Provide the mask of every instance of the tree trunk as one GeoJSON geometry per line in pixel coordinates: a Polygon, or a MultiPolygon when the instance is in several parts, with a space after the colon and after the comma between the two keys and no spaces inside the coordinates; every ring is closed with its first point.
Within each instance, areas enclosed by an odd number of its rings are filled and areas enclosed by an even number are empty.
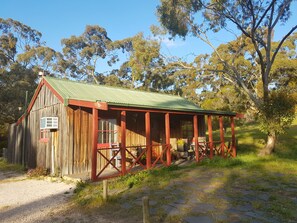
{"type": "Polygon", "coordinates": [[[259,156],[263,156],[272,154],[272,153],[274,150],[276,142],[276,135],[275,131],[271,131],[268,133],[267,140],[265,147],[260,151],[259,156]]]}

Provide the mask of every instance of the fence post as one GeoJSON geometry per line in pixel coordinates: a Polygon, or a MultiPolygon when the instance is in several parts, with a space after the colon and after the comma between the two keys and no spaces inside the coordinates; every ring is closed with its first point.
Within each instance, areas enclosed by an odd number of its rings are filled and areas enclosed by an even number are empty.
{"type": "Polygon", "coordinates": [[[103,180],[103,199],[105,202],[108,198],[108,181],[107,180],[103,180]]]}
{"type": "Polygon", "coordinates": [[[143,205],[143,223],[150,223],[149,208],[149,200],[148,196],[144,196],[142,199],[143,205]]]}

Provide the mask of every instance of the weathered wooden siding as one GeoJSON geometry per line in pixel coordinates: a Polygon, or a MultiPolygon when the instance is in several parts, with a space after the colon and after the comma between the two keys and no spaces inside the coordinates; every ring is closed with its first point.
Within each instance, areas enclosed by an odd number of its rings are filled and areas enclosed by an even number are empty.
{"type": "Polygon", "coordinates": [[[58,159],[63,148],[63,141],[60,141],[61,136],[64,129],[60,127],[65,126],[65,121],[61,118],[65,116],[65,107],[54,95],[47,87],[43,86],[34,104],[28,117],[27,131],[26,142],[26,147],[28,156],[27,163],[28,167],[32,168],[38,166],[44,167],[50,169],[52,165],[52,157],[54,161],[55,172],[58,173],[62,168],[61,162],[58,159]],[[40,139],[40,121],[41,117],[59,117],[59,126],[58,130],[53,130],[48,133],[48,142],[42,142],[40,139]],[[52,148],[55,152],[54,156],[53,158],[51,154],[52,148]]]}
{"type": "Polygon", "coordinates": [[[145,131],[145,115],[144,113],[128,112],[127,111],[126,128],[126,145],[129,146],[144,145],[146,144],[145,131]]]}
{"type": "MultiPolygon", "coordinates": [[[[38,96],[27,119],[25,155],[26,164],[29,168],[42,167],[50,169],[52,168],[52,158],[54,161],[55,173],[63,175],[86,172],[91,171],[91,137],[90,130],[92,127],[92,115],[90,109],[86,109],[66,107],[58,100],[48,88],[42,87],[38,96]],[[59,118],[59,126],[58,130],[50,131],[48,134],[48,141],[43,143],[40,139],[40,117],[54,116],[59,118]],[[54,157],[52,157],[52,148],[54,151],[54,157]]],[[[22,157],[22,142],[25,119],[19,125],[13,124],[10,127],[9,137],[8,156],[9,161],[15,163],[21,163],[22,157]]]]}
{"type": "MultiPolygon", "coordinates": [[[[51,150],[52,146],[59,147],[64,143],[56,143],[54,139],[58,138],[58,132],[54,134],[51,131],[49,134],[49,139],[48,143],[40,142],[40,118],[46,116],[59,116],[59,126],[63,125],[61,117],[65,111],[64,105],[60,103],[60,102],[46,87],[42,87],[38,96],[32,108],[30,113],[27,118],[26,136],[25,153],[25,162],[29,168],[33,168],[37,166],[45,167],[46,168],[50,168],[51,162],[51,150]]],[[[23,119],[19,125],[13,123],[10,127],[8,152],[9,154],[9,160],[14,163],[21,163],[22,153],[23,137],[26,119],[23,119]]],[[[60,167],[60,162],[57,162],[57,167],[61,168],[60,167]]],[[[57,152],[59,152],[56,147],[57,152]]],[[[57,156],[60,154],[56,154],[57,156]]]]}
{"type": "MultiPolygon", "coordinates": [[[[145,139],[145,122],[144,113],[127,112],[127,116],[126,145],[128,146],[141,145],[145,145],[146,140],[145,139]]],[[[165,115],[157,113],[151,113],[151,139],[153,145],[161,144],[165,144],[165,115]]],[[[181,138],[182,133],[181,132],[181,121],[184,120],[193,121],[193,116],[187,115],[170,115],[170,138],[181,138]]],[[[206,127],[205,122],[205,116],[199,114],[198,119],[199,136],[205,136],[206,127]]]]}
{"type": "Polygon", "coordinates": [[[83,173],[91,171],[91,165],[92,143],[92,113],[91,109],[76,107],[67,108],[68,113],[69,127],[71,133],[72,131],[72,137],[70,133],[68,137],[72,138],[72,142],[69,143],[73,145],[73,149],[69,151],[69,163],[73,163],[71,171],[71,164],[70,167],[69,174],[76,173],[83,173]]]}
{"type": "Polygon", "coordinates": [[[23,126],[21,125],[16,125],[16,123],[9,125],[8,145],[7,156],[8,161],[11,163],[21,163],[22,159],[21,153],[22,145],[22,140],[23,126]]]}

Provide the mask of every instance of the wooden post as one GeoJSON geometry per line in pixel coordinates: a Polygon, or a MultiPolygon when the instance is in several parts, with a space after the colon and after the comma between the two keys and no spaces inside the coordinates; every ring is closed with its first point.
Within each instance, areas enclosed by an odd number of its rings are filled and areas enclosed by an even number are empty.
{"type": "Polygon", "coordinates": [[[235,137],[235,130],[234,117],[230,117],[231,121],[231,125],[232,141],[232,153],[233,157],[236,157],[236,152],[235,137]]]}
{"type": "Polygon", "coordinates": [[[96,171],[97,173],[97,152],[98,134],[98,110],[95,108],[93,108],[92,111],[93,120],[92,121],[93,127],[92,132],[93,130],[92,139],[92,164],[91,177],[92,181],[95,181],[97,176],[96,171]]]}
{"type": "Polygon", "coordinates": [[[106,201],[107,201],[108,197],[108,181],[107,180],[103,180],[103,200],[106,201]]]}
{"type": "Polygon", "coordinates": [[[214,158],[213,157],[213,142],[212,127],[212,120],[211,115],[208,115],[208,130],[209,138],[210,154],[210,159],[214,158]]]}
{"type": "Polygon", "coordinates": [[[122,174],[125,175],[126,173],[126,111],[122,111],[121,114],[121,149],[121,166],[122,174]]]}
{"type": "Polygon", "coordinates": [[[149,208],[149,200],[148,196],[144,196],[142,199],[143,205],[143,223],[150,223],[149,208]]]}
{"type": "Polygon", "coordinates": [[[166,113],[165,116],[165,128],[166,142],[166,146],[168,146],[166,153],[167,162],[167,166],[170,166],[171,164],[171,153],[170,136],[170,117],[169,113],[166,113]]]}
{"type": "Polygon", "coordinates": [[[198,142],[199,144],[198,139],[198,117],[199,116],[195,115],[193,117],[194,134],[195,152],[196,160],[198,163],[199,161],[199,146],[198,142]]]}
{"type": "Polygon", "coordinates": [[[151,135],[150,118],[150,112],[146,112],[145,115],[145,122],[146,138],[146,150],[147,148],[146,157],[146,165],[147,169],[151,168],[151,157],[152,153],[151,140],[151,135]]]}
{"type": "Polygon", "coordinates": [[[224,144],[225,146],[224,137],[223,120],[223,117],[221,116],[219,116],[219,119],[220,133],[221,149],[221,156],[224,157],[224,144]]]}

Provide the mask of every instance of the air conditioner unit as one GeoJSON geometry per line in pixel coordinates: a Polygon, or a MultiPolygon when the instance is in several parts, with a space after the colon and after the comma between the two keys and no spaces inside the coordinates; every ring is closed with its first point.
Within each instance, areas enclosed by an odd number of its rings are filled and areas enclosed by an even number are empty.
{"type": "Polygon", "coordinates": [[[40,129],[58,129],[58,117],[42,117],[40,121],[40,129]]]}

